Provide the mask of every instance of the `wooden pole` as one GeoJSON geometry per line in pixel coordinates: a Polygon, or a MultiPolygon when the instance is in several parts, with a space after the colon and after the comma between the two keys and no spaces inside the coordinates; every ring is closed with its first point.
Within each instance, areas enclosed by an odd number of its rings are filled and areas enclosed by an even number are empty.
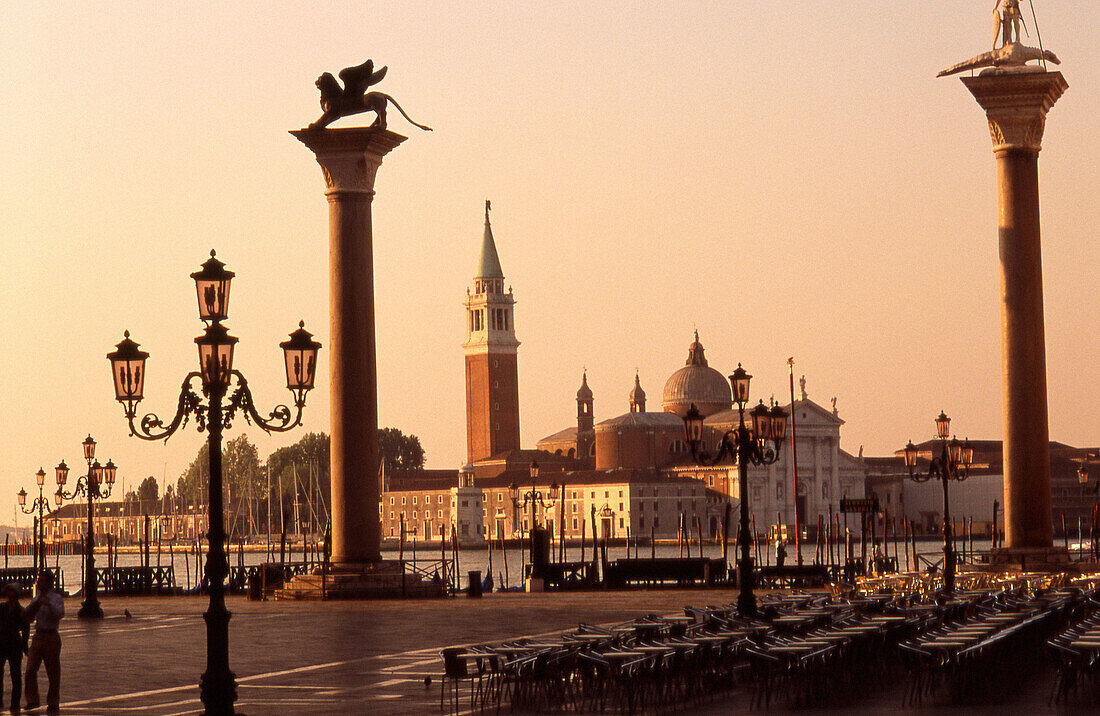
{"type": "Polygon", "coordinates": [[[755,556],[757,564],[761,563],[761,557],[760,550],[761,546],[758,537],[758,533],[755,524],[755,515],[752,515],[750,520],[751,526],[751,538],[755,551],[755,556]]]}
{"type": "MultiPolygon", "coordinates": [[[[598,563],[598,557],[597,553],[598,549],[599,541],[596,518],[596,509],[595,505],[591,505],[591,520],[593,527],[593,562],[594,564],[598,563]]],[[[598,577],[598,580],[602,580],[603,575],[598,577]]]]}
{"type": "Polygon", "coordinates": [[[723,541],[722,558],[724,562],[728,565],[729,531],[732,508],[731,503],[727,500],[725,504],[725,507],[723,519],[723,526],[722,537],[723,541]]]}
{"type": "Polygon", "coordinates": [[[583,515],[582,514],[581,523],[581,546],[580,561],[583,565],[585,561],[586,549],[586,529],[587,521],[583,519],[583,515]]]}
{"type": "MultiPolygon", "coordinates": [[[[406,583],[404,563],[404,548],[406,529],[404,512],[402,511],[399,516],[399,567],[401,571],[401,592],[402,596],[406,596],[406,583]]],[[[295,499],[297,500],[297,495],[295,499]]]]}
{"type": "Polygon", "coordinates": [[[973,518],[971,515],[968,519],[967,535],[968,539],[968,559],[971,563],[974,561],[973,540],[973,518]]]}
{"type": "Polygon", "coordinates": [[[490,533],[487,546],[488,558],[488,562],[487,573],[489,578],[492,579],[493,565],[493,553],[492,536],[490,533]]]}
{"type": "Polygon", "coordinates": [[[564,479],[561,487],[560,516],[559,525],[560,523],[559,546],[559,561],[564,563],[567,557],[566,538],[566,521],[567,517],[566,502],[566,489],[564,479]]]}
{"type": "Polygon", "coordinates": [[[819,512],[817,522],[815,539],[816,543],[815,548],[815,565],[820,565],[823,561],[823,555],[824,523],[824,516],[819,512]]]}
{"type": "Polygon", "coordinates": [[[650,544],[651,548],[651,558],[656,559],[656,548],[655,531],[655,527],[651,524],[650,544]]]}
{"type": "MultiPolygon", "coordinates": [[[[776,530],[777,530],[776,538],[781,539],[785,537],[783,533],[783,529],[784,525],[781,512],[777,512],[776,530]]],[[[774,553],[773,558],[777,560],[779,555],[775,554],[774,553]]],[[[771,545],[768,545],[769,549],[768,551],[771,552],[772,550],[770,549],[771,545]]]]}
{"type": "MultiPolygon", "coordinates": [[[[448,573],[446,554],[447,534],[446,525],[440,524],[440,569],[442,572],[441,577],[444,584],[444,588],[448,590],[452,588],[449,586],[450,580],[448,573]]],[[[489,537],[492,541],[492,536],[490,533],[489,537]]]]}
{"type": "Polygon", "coordinates": [[[1066,525],[1066,520],[1064,511],[1061,515],[1061,525],[1063,536],[1065,549],[1068,551],[1069,547],[1069,536],[1068,531],[1066,525]]]}
{"type": "Polygon", "coordinates": [[[1098,560],[1098,547],[1099,547],[1097,539],[1097,523],[1100,518],[1100,505],[1094,504],[1092,511],[1092,518],[1090,528],[1090,537],[1093,559],[1098,560]]]}
{"type": "Polygon", "coordinates": [[[911,528],[908,519],[903,517],[902,521],[903,539],[905,547],[905,555],[906,559],[905,563],[907,572],[911,571],[910,560],[910,555],[909,532],[911,528]]]}
{"type": "Polygon", "coordinates": [[[452,525],[451,534],[452,558],[453,564],[455,589],[457,590],[461,582],[460,577],[459,552],[460,549],[456,523],[452,525]]]}
{"type": "Polygon", "coordinates": [[[898,550],[898,533],[897,524],[894,518],[891,519],[891,531],[893,536],[894,548],[894,560],[899,572],[900,570],[901,562],[898,550]]]}

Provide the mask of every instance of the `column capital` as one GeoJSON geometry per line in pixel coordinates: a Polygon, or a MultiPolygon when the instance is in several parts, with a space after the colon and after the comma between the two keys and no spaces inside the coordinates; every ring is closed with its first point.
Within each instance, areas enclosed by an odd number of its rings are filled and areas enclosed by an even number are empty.
{"type": "Polygon", "coordinates": [[[334,128],[293,130],[289,132],[314,152],[323,172],[327,196],[338,193],[373,194],[376,172],[386,154],[405,140],[404,136],[383,129],[373,128],[334,128]]]}
{"type": "Polygon", "coordinates": [[[1022,149],[1038,152],[1041,148],[1047,112],[1069,86],[1060,72],[1040,71],[986,70],[977,76],[963,77],[962,81],[986,112],[995,153],[1010,149],[1022,149]]]}

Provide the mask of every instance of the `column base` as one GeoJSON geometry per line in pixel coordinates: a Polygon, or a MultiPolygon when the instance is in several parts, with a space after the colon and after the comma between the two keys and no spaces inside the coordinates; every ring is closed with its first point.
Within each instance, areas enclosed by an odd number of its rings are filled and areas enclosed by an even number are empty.
{"type": "Polygon", "coordinates": [[[1064,547],[1051,547],[1035,548],[1001,548],[994,550],[990,553],[990,567],[994,569],[1046,572],[1063,571],[1070,567],[1070,554],[1064,547]]]}
{"type": "Polygon", "coordinates": [[[404,571],[400,562],[395,559],[369,563],[338,563],[330,566],[326,574],[316,571],[312,574],[296,576],[281,589],[275,591],[274,598],[307,600],[336,599],[418,598],[439,597],[446,595],[446,586],[443,582],[420,574],[404,571]]]}
{"type": "Polygon", "coordinates": [[[80,619],[100,619],[104,618],[104,613],[98,601],[92,602],[84,601],[77,615],[80,619]]]}

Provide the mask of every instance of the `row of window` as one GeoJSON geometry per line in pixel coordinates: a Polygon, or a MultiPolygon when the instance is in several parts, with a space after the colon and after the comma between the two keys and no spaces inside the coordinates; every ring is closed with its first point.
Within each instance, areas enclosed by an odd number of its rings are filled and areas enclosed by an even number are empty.
{"type": "Polygon", "coordinates": [[[509,310],[501,308],[495,308],[493,309],[477,309],[469,311],[469,331],[474,332],[483,330],[485,326],[485,313],[488,313],[489,322],[488,320],[489,327],[493,330],[505,331],[510,330],[509,325],[510,321],[509,316],[509,310]]]}
{"type": "Polygon", "coordinates": [[[486,293],[503,293],[503,281],[499,279],[487,279],[483,280],[475,280],[475,292],[479,294],[486,293]]]}

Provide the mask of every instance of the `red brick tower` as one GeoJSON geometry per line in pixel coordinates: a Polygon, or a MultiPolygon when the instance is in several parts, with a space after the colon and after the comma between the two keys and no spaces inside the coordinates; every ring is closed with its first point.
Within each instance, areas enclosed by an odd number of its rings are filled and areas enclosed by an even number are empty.
{"type": "Polygon", "coordinates": [[[486,201],[484,236],[472,293],[468,290],[465,302],[467,325],[466,339],[463,345],[465,355],[468,461],[472,463],[499,453],[520,447],[517,353],[519,343],[515,337],[513,316],[515,303],[510,287],[505,294],[504,279],[489,220],[490,202],[486,201]]]}

